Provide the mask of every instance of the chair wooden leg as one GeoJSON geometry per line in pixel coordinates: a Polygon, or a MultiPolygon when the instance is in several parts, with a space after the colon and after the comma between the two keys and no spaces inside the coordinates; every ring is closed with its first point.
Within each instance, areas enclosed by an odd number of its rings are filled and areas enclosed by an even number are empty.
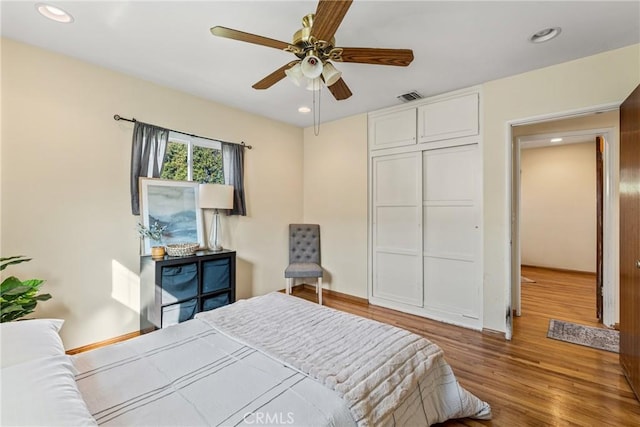
{"type": "Polygon", "coordinates": [[[319,305],[322,305],[322,277],[318,277],[317,286],[318,297],[318,301],[319,305]]]}
{"type": "Polygon", "coordinates": [[[292,278],[286,278],[286,294],[291,294],[292,290],[292,278]]]}

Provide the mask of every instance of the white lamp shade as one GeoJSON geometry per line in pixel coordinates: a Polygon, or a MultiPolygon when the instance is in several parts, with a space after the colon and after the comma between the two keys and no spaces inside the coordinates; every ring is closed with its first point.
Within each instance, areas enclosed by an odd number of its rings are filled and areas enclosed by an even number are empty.
{"type": "Polygon", "coordinates": [[[341,77],[341,72],[336,69],[331,63],[327,61],[324,65],[322,73],[322,76],[326,85],[330,86],[336,83],[341,77]]]}
{"type": "Polygon", "coordinates": [[[317,91],[321,89],[322,83],[320,77],[313,79],[305,79],[307,80],[306,85],[306,89],[310,91],[317,91]]]}
{"type": "Polygon", "coordinates": [[[318,77],[322,74],[323,67],[322,63],[319,58],[313,55],[309,55],[304,58],[301,63],[301,70],[304,76],[310,79],[314,79],[318,77]]]}
{"type": "Polygon", "coordinates": [[[212,184],[199,184],[199,207],[202,209],[233,209],[233,193],[234,187],[230,185],[212,184]]]}
{"type": "Polygon", "coordinates": [[[290,78],[290,79],[295,85],[299,87],[306,83],[306,79],[302,72],[300,63],[295,64],[295,65],[284,71],[286,76],[290,78]]]}

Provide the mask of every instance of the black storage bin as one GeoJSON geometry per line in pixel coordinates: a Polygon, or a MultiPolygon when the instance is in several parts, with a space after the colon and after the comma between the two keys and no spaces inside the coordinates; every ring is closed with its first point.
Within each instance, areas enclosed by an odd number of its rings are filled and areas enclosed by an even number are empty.
{"type": "Polygon", "coordinates": [[[172,303],[197,296],[198,292],[198,285],[197,264],[193,263],[179,266],[172,266],[162,267],[161,283],[162,289],[162,304],[172,303]]]}
{"type": "Polygon", "coordinates": [[[202,261],[203,277],[202,284],[203,288],[202,293],[207,293],[230,288],[231,284],[230,275],[230,261],[228,257],[223,259],[219,259],[206,261],[202,261]]]}
{"type": "Polygon", "coordinates": [[[228,292],[223,294],[203,299],[203,304],[202,311],[206,311],[210,310],[229,304],[229,296],[228,292]]]}

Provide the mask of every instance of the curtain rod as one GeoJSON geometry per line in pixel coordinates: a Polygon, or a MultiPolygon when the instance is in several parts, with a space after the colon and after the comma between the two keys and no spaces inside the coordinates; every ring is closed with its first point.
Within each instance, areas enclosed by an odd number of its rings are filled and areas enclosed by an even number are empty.
{"type": "MultiPolygon", "coordinates": [[[[230,142],[201,136],[180,131],[171,129],[164,128],[170,131],[174,132],[193,137],[214,141],[218,142],[222,142],[236,144],[241,146],[250,150],[252,149],[252,145],[247,145],[243,142],[239,143],[230,142]]],[[[118,121],[122,120],[128,122],[135,123],[139,121],[134,118],[130,119],[122,117],[117,114],[113,116],[114,120],[118,121]]],[[[156,127],[161,127],[160,125],[156,127]]]]}

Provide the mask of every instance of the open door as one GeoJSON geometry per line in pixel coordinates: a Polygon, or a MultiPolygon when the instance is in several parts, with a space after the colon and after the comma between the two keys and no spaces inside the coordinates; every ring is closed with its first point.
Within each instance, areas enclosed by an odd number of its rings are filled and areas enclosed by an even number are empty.
{"type": "Polygon", "coordinates": [[[639,85],[620,107],[620,268],[620,362],[625,375],[638,399],[640,398],[640,239],[640,87],[639,85]]]}

